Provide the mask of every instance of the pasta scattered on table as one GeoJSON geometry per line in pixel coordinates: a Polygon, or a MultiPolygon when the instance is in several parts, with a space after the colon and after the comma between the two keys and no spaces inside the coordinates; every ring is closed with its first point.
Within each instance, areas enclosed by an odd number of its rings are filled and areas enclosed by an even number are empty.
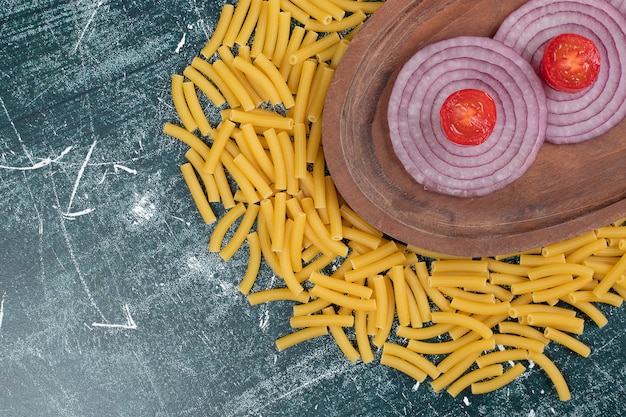
{"type": "Polygon", "coordinates": [[[579,356],[588,357],[594,345],[579,341],[588,319],[601,328],[609,321],[596,304],[619,307],[626,294],[626,219],[568,240],[523,253],[464,260],[392,240],[366,222],[342,200],[326,172],[321,141],[322,108],[334,71],[362,22],[384,2],[351,0],[240,0],[237,5],[225,5],[210,40],[182,73],[172,75],[171,90],[179,123],[165,123],[164,133],[189,145],[188,162],[181,165],[182,173],[204,223],[215,225],[207,248],[228,260],[247,243],[250,253],[248,267],[238,286],[252,305],[277,301],[294,302],[293,316],[285,319],[285,335],[275,341],[279,351],[311,339],[329,335],[350,362],[370,363],[376,358],[371,345],[381,350],[380,363],[422,381],[429,379],[434,392],[444,389],[453,397],[469,387],[473,393],[489,392],[502,387],[527,371],[523,361],[532,360],[548,374],[561,401],[571,397],[566,378],[544,351],[551,342],[561,344],[579,356]],[[283,283],[273,288],[257,288],[256,277],[263,259],[283,283]],[[222,120],[211,126],[202,106],[219,106],[222,120]],[[226,212],[218,220],[213,213],[219,203],[226,212]],[[237,230],[228,242],[224,236],[231,226],[237,230]],[[230,189],[229,176],[236,185],[235,193],[230,189]]]}

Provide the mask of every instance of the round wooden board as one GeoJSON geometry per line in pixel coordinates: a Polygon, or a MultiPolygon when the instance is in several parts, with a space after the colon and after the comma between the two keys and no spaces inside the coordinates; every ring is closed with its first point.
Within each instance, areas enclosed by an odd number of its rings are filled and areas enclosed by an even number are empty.
{"type": "Polygon", "coordinates": [[[442,195],[426,191],[406,173],[394,153],[390,142],[386,116],[389,94],[398,72],[407,59],[425,45],[447,38],[464,35],[492,36],[506,16],[526,1],[522,0],[495,2],[491,0],[426,0],[420,1],[388,0],[364,25],[353,41],[336,72],[329,92],[324,111],[323,144],[327,164],[339,191],[348,204],[370,223],[393,238],[422,248],[450,254],[475,257],[506,254],[538,247],[578,235],[610,223],[626,215],[626,121],[601,137],[576,145],[543,145],[535,162],[521,178],[503,189],[487,196],[466,199],[442,195]]]}

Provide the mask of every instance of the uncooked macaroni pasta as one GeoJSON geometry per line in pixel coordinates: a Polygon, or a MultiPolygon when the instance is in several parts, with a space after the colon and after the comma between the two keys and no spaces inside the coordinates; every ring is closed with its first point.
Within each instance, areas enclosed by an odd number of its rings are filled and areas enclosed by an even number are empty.
{"type": "Polygon", "coordinates": [[[279,301],[293,303],[293,315],[282,319],[284,331],[274,342],[280,351],[313,338],[326,337],[355,366],[376,361],[420,381],[430,380],[431,389],[456,396],[468,390],[476,394],[497,390],[526,372],[525,362],[533,361],[548,374],[561,401],[571,398],[567,378],[550,357],[552,344],[559,343],[575,358],[586,357],[598,347],[593,340],[580,341],[588,318],[593,325],[604,327],[609,319],[596,305],[600,303],[606,308],[620,307],[626,295],[626,218],[576,237],[532,250],[468,260],[389,239],[344,202],[326,171],[322,141],[323,107],[334,72],[364,20],[381,6],[383,2],[348,0],[242,0],[225,5],[208,41],[191,63],[172,76],[170,88],[177,119],[164,125],[163,132],[190,147],[181,166],[182,177],[209,234],[208,250],[225,261],[234,258],[248,262],[243,276],[235,283],[252,306],[279,301]],[[265,264],[274,275],[271,285],[256,277],[265,264]]]}

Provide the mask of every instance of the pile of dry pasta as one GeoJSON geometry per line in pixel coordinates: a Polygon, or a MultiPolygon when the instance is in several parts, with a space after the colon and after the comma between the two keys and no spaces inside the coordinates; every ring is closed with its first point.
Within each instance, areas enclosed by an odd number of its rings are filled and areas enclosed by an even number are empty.
{"type": "Polygon", "coordinates": [[[374,362],[376,349],[382,349],[379,363],[397,369],[422,382],[428,378],[434,391],[446,390],[454,397],[469,386],[474,394],[496,390],[526,371],[524,364],[531,360],[547,373],[562,401],[571,398],[566,379],[544,351],[547,343],[558,343],[586,358],[591,349],[578,339],[587,320],[602,328],[608,321],[596,303],[620,306],[626,294],[626,227],[623,220],[575,238],[526,253],[479,259],[461,259],[427,251],[386,238],[343,202],[326,170],[321,143],[322,108],[336,67],[363,21],[383,3],[348,0],[240,0],[236,6],[227,3],[206,46],[182,73],[172,75],[172,98],[181,124],[165,123],[164,133],[190,145],[181,171],[204,222],[215,225],[207,248],[227,260],[246,245],[250,253],[247,269],[239,287],[253,305],[276,300],[294,300],[291,330],[275,341],[279,351],[328,332],[349,361],[374,362]],[[255,281],[263,258],[284,285],[279,288],[255,289],[255,281]],[[221,121],[214,128],[207,118],[206,105],[220,109],[221,121]],[[210,204],[222,204],[226,214],[217,219],[210,204]]]}

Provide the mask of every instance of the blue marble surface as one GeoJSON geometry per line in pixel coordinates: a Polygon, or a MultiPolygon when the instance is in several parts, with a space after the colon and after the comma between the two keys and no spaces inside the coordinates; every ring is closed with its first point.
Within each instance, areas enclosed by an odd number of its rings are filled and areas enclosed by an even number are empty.
{"type": "MultiPolygon", "coordinates": [[[[278,353],[273,341],[289,331],[290,302],[251,307],[236,287],[246,268],[246,247],[227,263],[205,249],[213,226],[203,225],[178,170],[187,147],[160,133],[164,122],[176,120],[169,92],[170,74],[182,71],[210,37],[224,0],[72,0],[5,0],[0,3],[0,415],[5,416],[328,416],[616,416],[626,413],[625,311],[602,306],[610,324],[600,330],[589,321],[581,340],[591,346],[592,354],[587,360],[551,344],[547,350],[571,385],[573,400],[561,403],[545,374],[535,366],[509,387],[490,394],[474,397],[466,391],[456,398],[437,392],[377,362],[350,364],[327,336],[278,353]]],[[[268,266],[262,265],[260,282],[268,284],[275,279],[268,266]]]]}

